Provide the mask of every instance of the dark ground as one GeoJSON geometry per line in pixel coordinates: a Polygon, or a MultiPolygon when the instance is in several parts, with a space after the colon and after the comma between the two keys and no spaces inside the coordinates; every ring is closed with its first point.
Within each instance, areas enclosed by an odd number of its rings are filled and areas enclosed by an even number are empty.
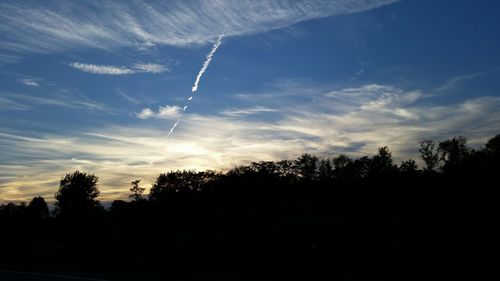
{"type": "Polygon", "coordinates": [[[351,160],[339,157],[329,162],[307,155],[293,161],[259,162],[246,167],[236,168],[223,175],[211,172],[176,171],[160,175],[146,199],[129,202],[115,201],[108,212],[96,207],[91,199],[92,209],[74,208],[72,204],[83,197],[73,192],[95,187],[86,180],[97,179],[94,175],[78,173],[68,174],[65,179],[81,179],[60,185],[69,193],[59,198],[66,203],[56,218],[40,216],[44,202],[42,198],[34,198],[29,206],[0,205],[0,280],[70,280],[69,276],[110,280],[353,280],[500,280],[500,135],[496,135],[481,151],[467,150],[464,138],[456,138],[440,143],[434,159],[445,154],[439,170],[417,170],[414,165],[395,166],[386,148],[380,148],[379,155],[351,160]],[[60,275],[65,277],[19,274],[6,270],[60,275]]]}
{"type": "MultiPolygon", "coordinates": [[[[403,280],[440,280],[469,276],[484,280],[498,280],[500,237],[498,192],[461,193],[454,191],[384,192],[362,191],[346,195],[309,199],[291,204],[232,207],[169,208],[161,210],[158,217],[72,222],[51,221],[47,222],[3,227],[1,265],[5,269],[97,278],[108,280],[380,280],[394,279],[403,280]]],[[[3,280],[50,280],[40,276],[16,276],[2,272],[3,280]]]]}

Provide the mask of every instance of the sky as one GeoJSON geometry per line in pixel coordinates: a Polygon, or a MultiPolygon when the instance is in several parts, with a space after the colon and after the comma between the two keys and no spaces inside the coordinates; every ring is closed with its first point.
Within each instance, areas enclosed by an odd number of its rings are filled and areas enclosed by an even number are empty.
{"type": "Polygon", "coordinates": [[[214,169],[222,171],[254,161],[292,159],[306,152],[323,157],[345,154],[355,157],[375,154],[378,147],[389,146],[396,161],[412,158],[418,161],[418,141],[429,138],[437,141],[460,135],[468,137],[470,146],[478,147],[500,132],[500,25],[497,14],[500,2],[485,0],[358,0],[258,1],[2,1],[0,5],[0,202],[29,200],[35,196],[43,196],[51,202],[63,174],[77,170],[95,173],[100,179],[101,200],[125,199],[128,195],[131,181],[137,179],[148,189],[160,173],[180,169],[214,169]],[[192,92],[196,77],[200,76],[197,91],[192,92]],[[179,120],[170,136],[171,127],[179,120]]]}

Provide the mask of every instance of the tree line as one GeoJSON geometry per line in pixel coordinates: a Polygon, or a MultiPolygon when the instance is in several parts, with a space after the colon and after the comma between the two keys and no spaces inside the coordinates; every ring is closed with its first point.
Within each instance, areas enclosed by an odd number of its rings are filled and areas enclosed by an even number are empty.
{"type": "Polygon", "coordinates": [[[77,171],[64,175],[55,194],[55,210],[50,213],[44,198],[36,197],[28,203],[0,205],[0,239],[1,243],[0,270],[48,272],[109,280],[393,280],[462,279],[469,274],[473,279],[490,280],[498,266],[500,222],[500,191],[497,186],[500,179],[500,135],[496,135],[476,150],[469,147],[465,137],[456,137],[438,142],[423,140],[418,146],[423,165],[419,168],[412,159],[396,164],[388,147],[381,147],[375,155],[353,158],[343,154],[328,159],[305,154],[293,160],[262,161],[236,167],[226,172],[179,170],[159,174],[147,195],[139,180],[131,180],[129,200],[114,200],[108,209],[99,200],[99,178],[91,173],[77,171]]]}
{"type": "Polygon", "coordinates": [[[249,165],[238,166],[224,173],[211,170],[202,171],[178,170],[160,174],[152,185],[148,196],[144,195],[145,188],[140,186],[140,180],[131,181],[129,201],[115,200],[109,210],[105,210],[99,200],[98,177],[91,173],[76,171],[61,178],[58,190],[55,195],[55,210],[51,214],[43,197],[35,197],[27,204],[23,202],[19,204],[9,203],[0,206],[0,219],[17,220],[21,219],[44,220],[52,217],[67,219],[93,218],[106,215],[117,216],[130,215],[134,212],[154,209],[156,210],[178,206],[229,205],[277,203],[288,200],[334,193],[348,190],[350,188],[370,186],[374,189],[381,189],[396,184],[402,185],[419,182],[423,185],[445,179],[458,180],[464,178],[483,178],[497,175],[500,161],[500,134],[490,139],[481,149],[472,149],[467,144],[467,138],[460,136],[437,142],[429,139],[419,142],[419,150],[424,166],[420,169],[412,158],[397,165],[394,161],[389,147],[380,147],[376,155],[353,159],[346,155],[340,155],[330,158],[321,158],[306,153],[294,160],[268,161],[253,162],[249,165]]]}

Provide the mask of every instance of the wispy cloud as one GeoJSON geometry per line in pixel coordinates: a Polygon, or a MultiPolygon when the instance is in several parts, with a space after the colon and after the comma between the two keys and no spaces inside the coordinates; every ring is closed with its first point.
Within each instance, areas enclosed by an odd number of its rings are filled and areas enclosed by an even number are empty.
{"type": "Polygon", "coordinates": [[[107,49],[117,47],[132,47],[143,48],[156,45],[164,45],[181,46],[206,43],[213,40],[223,31],[229,36],[259,33],[292,25],[301,21],[329,16],[359,12],[375,8],[395,2],[397,0],[303,0],[295,1],[279,0],[265,1],[261,0],[221,1],[168,1],[164,2],[126,1],[103,1],[91,0],[80,2],[35,1],[5,2],[0,3],[0,30],[2,34],[0,41],[0,48],[18,52],[51,52],[79,48],[98,48],[107,49]]]}
{"type": "Polygon", "coordinates": [[[165,65],[158,64],[152,63],[135,63],[133,67],[136,72],[154,73],[155,74],[164,72],[169,71],[169,68],[165,65]]]}
{"type": "Polygon", "coordinates": [[[491,69],[484,71],[455,76],[448,79],[446,82],[434,89],[434,92],[445,92],[456,88],[466,82],[480,77],[489,74],[499,71],[500,69],[499,67],[491,69]]]}
{"type": "Polygon", "coordinates": [[[102,65],[88,64],[87,64],[75,62],[68,64],[72,67],[87,73],[99,74],[116,75],[133,74],[134,72],[133,70],[125,67],[111,66],[102,65]]]}
{"type": "Polygon", "coordinates": [[[20,56],[16,55],[0,54],[0,63],[17,63],[21,58],[20,56]]]}
{"type": "Polygon", "coordinates": [[[254,115],[256,114],[267,113],[271,113],[278,112],[278,110],[276,109],[266,107],[256,106],[258,107],[242,108],[233,108],[222,111],[222,115],[231,116],[254,115]]]}
{"type": "MultiPolygon", "coordinates": [[[[418,141],[429,137],[439,141],[455,135],[466,135],[472,145],[484,144],[487,139],[498,133],[500,126],[500,98],[491,96],[476,97],[443,106],[423,101],[433,98],[418,90],[406,90],[391,85],[369,84],[356,87],[331,90],[326,94],[321,88],[315,95],[321,102],[296,105],[286,104],[287,98],[283,98],[278,118],[266,121],[222,114],[190,114],[185,116],[184,124],[167,140],[167,123],[157,127],[107,125],[68,136],[49,134],[35,135],[26,131],[18,132],[0,131],[0,147],[10,147],[0,151],[0,189],[5,199],[27,199],[31,196],[42,195],[51,199],[57,187],[57,180],[62,174],[77,169],[94,172],[101,177],[102,199],[126,198],[129,181],[140,177],[147,188],[159,173],[174,169],[225,169],[252,161],[286,159],[294,158],[305,152],[326,156],[338,153],[348,153],[353,156],[375,153],[378,146],[389,145],[396,159],[418,158],[418,141]]],[[[180,108],[167,106],[146,114],[150,118],[175,114],[180,108]]]]}
{"type": "Polygon", "coordinates": [[[0,97],[0,110],[27,110],[31,109],[31,106],[24,104],[18,102],[9,98],[5,97],[0,97]]]}
{"type": "Polygon", "coordinates": [[[40,86],[39,85],[38,81],[41,79],[24,78],[23,79],[19,79],[18,81],[23,84],[27,86],[36,87],[40,86]]]}
{"type": "Polygon", "coordinates": [[[128,101],[133,104],[140,104],[140,102],[137,98],[131,97],[132,96],[126,94],[121,90],[118,88],[116,88],[116,92],[122,97],[128,101]]]}
{"type": "Polygon", "coordinates": [[[140,112],[135,115],[140,119],[147,119],[151,118],[164,119],[172,119],[177,118],[181,115],[182,111],[181,107],[175,106],[166,105],[164,106],[160,106],[157,112],[154,111],[149,108],[144,109],[140,112]]]}
{"type": "Polygon", "coordinates": [[[76,109],[92,111],[106,111],[110,112],[110,109],[103,104],[99,102],[93,100],[89,98],[84,95],[71,93],[54,93],[49,96],[42,97],[22,94],[10,93],[4,93],[9,99],[11,105],[13,104],[17,105],[17,108],[30,109],[36,105],[55,106],[76,109]]]}
{"type": "Polygon", "coordinates": [[[153,73],[155,74],[164,72],[169,70],[167,66],[158,64],[150,63],[137,63],[133,65],[133,67],[114,66],[106,65],[100,65],[74,62],[69,64],[72,67],[84,72],[95,74],[116,75],[123,75],[139,73],[153,73]]]}

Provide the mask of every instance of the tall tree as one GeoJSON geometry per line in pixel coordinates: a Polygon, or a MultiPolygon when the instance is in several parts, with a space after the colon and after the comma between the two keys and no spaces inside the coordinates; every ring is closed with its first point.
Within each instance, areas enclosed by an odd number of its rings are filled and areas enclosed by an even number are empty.
{"type": "Polygon", "coordinates": [[[464,136],[459,136],[444,141],[439,143],[438,150],[439,155],[440,159],[444,163],[443,168],[444,171],[454,171],[460,167],[468,156],[471,150],[466,146],[467,140],[464,136]]]}
{"type": "Polygon", "coordinates": [[[348,156],[341,154],[336,157],[332,158],[333,168],[333,175],[335,179],[343,179],[341,180],[349,179],[353,178],[355,173],[354,170],[353,164],[353,160],[348,157],[348,156]]]}
{"type": "Polygon", "coordinates": [[[131,198],[135,201],[139,201],[144,199],[142,194],[145,190],[145,188],[140,187],[139,184],[141,180],[135,180],[130,183],[132,186],[129,190],[133,193],[128,197],[131,198]]]}
{"type": "Polygon", "coordinates": [[[325,183],[329,181],[333,178],[333,167],[332,167],[330,159],[321,159],[319,162],[319,169],[318,167],[319,174],[319,178],[321,182],[325,183]]]}
{"type": "Polygon", "coordinates": [[[103,208],[97,199],[100,193],[97,186],[98,182],[98,177],[90,173],[75,171],[75,172],[67,174],[60,180],[59,190],[55,195],[56,203],[55,201],[57,215],[66,218],[79,218],[88,216],[103,208]]]}
{"type": "Polygon", "coordinates": [[[437,170],[439,162],[439,157],[435,143],[431,140],[427,139],[420,142],[420,146],[419,151],[421,153],[421,157],[423,160],[425,164],[424,171],[427,172],[433,172],[437,170]]]}
{"type": "Polygon", "coordinates": [[[312,182],[313,181],[317,179],[318,171],[317,171],[319,159],[315,156],[306,153],[306,154],[301,155],[298,159],[294,161],[295,167],[297,174],[302,181],[306,183],[312,182]]]}
{"type": "Polygon", "coordinates": [[[393,162],[392,155],[388,147],[385,146],[378,149],[378,154],[372,157],[371,162],[370,173],[376,175],[390,172],[395,170],[397,168],[396,167],[393,162]]]}

